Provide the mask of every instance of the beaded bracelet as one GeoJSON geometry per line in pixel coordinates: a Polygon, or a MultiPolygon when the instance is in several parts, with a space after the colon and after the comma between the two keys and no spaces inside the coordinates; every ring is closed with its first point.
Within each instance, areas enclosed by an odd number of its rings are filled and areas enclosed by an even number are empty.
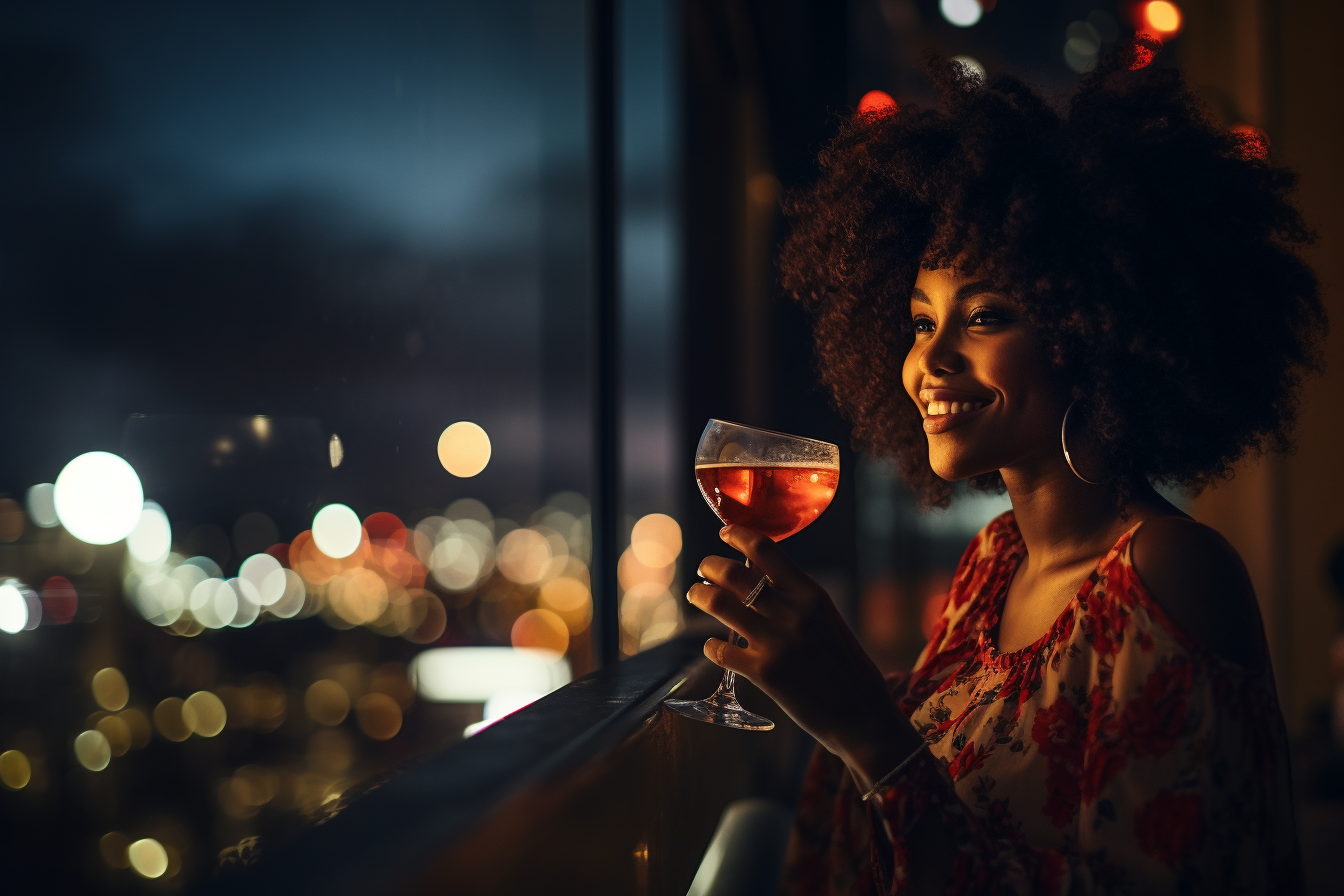
{"type": "Polygon", "coordinates": [[[894,768],[875,783],[862,797],[862,801],[866,802],[910,764],[925,748],[927,744],[922,744],[894,768]]]}

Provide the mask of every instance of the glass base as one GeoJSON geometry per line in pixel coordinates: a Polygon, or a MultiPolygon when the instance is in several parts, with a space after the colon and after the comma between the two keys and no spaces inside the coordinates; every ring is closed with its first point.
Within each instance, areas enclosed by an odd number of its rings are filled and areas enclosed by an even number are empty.
{"type": "Polygon", "coordinates": [[[775,728],[775,723],[764,717],[745,710],[731,694],[726,694],[721,690],[703,700],[667,700],[662,704],[672,711],[687,717],[712,724],[736,729],[766,731],[775,728]]]}

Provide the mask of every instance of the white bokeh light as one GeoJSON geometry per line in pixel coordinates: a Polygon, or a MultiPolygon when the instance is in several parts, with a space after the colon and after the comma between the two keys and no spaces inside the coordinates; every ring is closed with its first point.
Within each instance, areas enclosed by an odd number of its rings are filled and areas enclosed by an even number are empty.
{"type": "Polygon", "coordinates": [[[983,10],[978,0],[940,0],[939,7],[944,18],[950,23],[959,27],[969,27],[977,23],[982,16],[983,10]]]}
{"type": "Polygon", "coordinates": [[[89,544],[111,544],[127,537],[136,527],[143,509],[144,496],[140,480],[132,467],[121,457],[107,452],[95,451],[78,456],[68,463],[57,478],[54,487],[54,507],[61,524],[75,537],[89,544]]]}
{"type": "Polygon", "coordinates": [[[351,508],[342,504],[330,504],[320,509],[315,516],[312,525],[313,540],[316,546],[323,554],[334,559],[340,559],[351,555],[358,549],[362,538],[362,525],[359,518],[351,508]]]}
{"type": "Polygon", "coordinates": [[[172,535],[170,522],[161,506],[154,502],[150,501],[144,503],[138,522],[133,530],[127,537],[127,547],[131,557],[145,565],[160,565],[170,552],[172,535]]]}
{"type": "Polygon", "coordinates": [[[287,580],[284,569],[275,557],[264,553],[251,556],[240,565],[238,578],[248,582],[256,589],[256,599],[260,606],[267,607],[274,605],[285,595],[287,580]]]}
{"type": "Polygon", "coordinates": [[[30,519],[40,528],[53,528],[61,524],[56,514],[54,502],[54,485],[50,483],[39,483],[28,489],[26,500],[30,519]]]}
{"type": "Polygon", "coordinates": [[[9,579],[0,584],[0,630],[13,635],[25,629],[29,619],[29,607],[17,579],[9,579]]]}

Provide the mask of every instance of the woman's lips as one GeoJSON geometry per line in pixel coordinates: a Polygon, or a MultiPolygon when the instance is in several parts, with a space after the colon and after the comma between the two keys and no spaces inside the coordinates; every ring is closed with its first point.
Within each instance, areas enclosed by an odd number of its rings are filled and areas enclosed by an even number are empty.
{"type": "Polygon", "coordinates": [[[923,422],[924,431],[929,434],[942,433],[961,425],[981,415],[993,403],[993,399],[987,399],[953,390],[922,390],[919,395],[924,407],[925,418],[923,422]]]}

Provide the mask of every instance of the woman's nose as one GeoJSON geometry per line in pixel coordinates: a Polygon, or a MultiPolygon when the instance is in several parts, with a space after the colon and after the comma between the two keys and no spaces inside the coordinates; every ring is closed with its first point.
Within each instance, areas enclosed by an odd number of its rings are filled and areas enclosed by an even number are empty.
{"type": "Polygon", "coordinates": [[[964,365],[964,360],[961,355],[952,334],[945,335],[941,332],[935,334],[932,340],[927,343],[920,357],[920,368],[922,373],[931,376],[946,375],[960,371],[964,365]]]}

